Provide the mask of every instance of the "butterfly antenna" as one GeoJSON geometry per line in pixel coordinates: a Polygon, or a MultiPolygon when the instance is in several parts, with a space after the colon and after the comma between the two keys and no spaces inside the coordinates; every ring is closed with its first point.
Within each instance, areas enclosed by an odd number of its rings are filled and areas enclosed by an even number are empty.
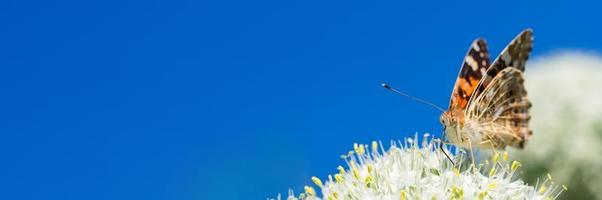
{"type": "Polygon", "coordinates": [[[399,91],[391,87],[387,84],[386,83],[382,83],[382,87],[383,87],[388,90],[398,94],[409,98],[420,103],[430,106],[442,112],[445,112],[445,110],[438,106],[428,101],[410,95],[399,91]]]}

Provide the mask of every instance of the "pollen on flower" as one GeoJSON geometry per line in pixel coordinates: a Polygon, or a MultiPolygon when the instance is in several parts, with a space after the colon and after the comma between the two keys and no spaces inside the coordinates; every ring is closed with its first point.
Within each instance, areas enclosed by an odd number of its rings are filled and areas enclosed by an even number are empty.
{"type": "Polygon", "coordinates": [[[360,179],[360,174],[358,170],[356,169],[358,168],[353,168],[352,170],[354,178],[356,179],[360,179]]]}
{"type": "Polygon", "coordinates": [[[498,163],[497,162],[499,158],[500,154],[496,152],[493,156],[492,158],[492,162],[494,163],[498,163]]]}
{"type": "Polygon", "coordinates": [[[496,188],[497,187],[497,183],[498,182],[494,181],[493,182],[487,185],[487,188],[490,190],[492,190],[496,188]]]}
{"type": "Polygon", "coordinates": [[[343,176],[343,174],[335,174],[335,181],[338,183],[342,183],[344,179],[343,176]]]}
{"type": "Polygon", "coordinates": [[[485,199],[485,197],[487,197],[488,192],[487,191],[483,191],[478,194],[478,199],[481,200],[485,199]]]}
{"type": "Polygon", "coordinates": [[[464,193],[463,189],[458,187],[454,185],[453,187],[452,185],[451,194],[451,199],[463,199],[464,195],[464,193]]]}
{"type": "Polygon", "coordinates": [[[511,165],[511,169],[512,171],[516,171],[517,169],[521,167],[521,163],[518,161],[513,161],[511,165]]]}
{"type": "Polygon", "coordinates": [[[491,177],[495,175],[496,173],[496,168],[491,168],[490,172],[489,173],[490,178],[491,177]]]}
{"type": "Polygon", "coordinates": [[[372,176],[367,176],[364,181],[366,183],[367,187],[371,187],[373,183],[373,179],[372,176]]]}
{"type": "Polygon", "coordinates": [[[400,200],[407,200],[407,193],[405,191],[401,191],[400,198],[400,200]]]}
{"type": "Polygon", "coordinates": [[[338,166],[337,169],[338,169],[340,174],[344,174],[345,173],[345,169],[341,166],[338,166]]]}
{"type": "Polygon", "coordinates": [[[539,194],[544,194],[547,189],[547,187],[543,186],[541,186],[538,191],[539,194]]]}
{"type": "Polygon", "coordinates": [[[318,178],[314,176],[312,176],[311,179],[315,185],[316,185],[321,188],[323,186],[322,181],[318,178]]]}
{"type": "Polygon", "coordinates": [[[428,136],[421,138],[416,137],[392,143],[389,149],[385,151],[379,143],[373,141],[370,146],[365,144],[353,144],[354,150],[344,158],[348,165],[347,169],[341,166],[337,167],[338,172],[324,182],[317,177],[311,177],[312,182],[321,189],[321,194],[317,194],[313,187],[309,186],[304,187],[305,192],[298,196],[289,193],[287,200],[312,199],[348,199],[352,200],[369,199],[527,199],[555,199],[567,187],[555,185],[551,180],[551,176],[535,187],[526,184],[515,176],[515,172],[521,165],[516,160],[508,164],[507,153],[499,154],[491,159],[472,165],[472,161],[466,162],[466,154],[458,150],[454,152],[448,147],[444,145],[444,149],[451,154],[452,160],[456,160],[456,165],[452,165],[447,158],[439,149],[440,142],[428,136]],[[483,165],[491,161],[491,165],[483,165]]]}
{"type": "Polygon", "coordinates": [[[316,196],[316,193],[313,187],[309,186],[305,186],[304,189],[306,194],[310,196],[316,196]]]}
{"type": "Polygon", "coordinates": [[[372,152],[377,152],[378,150],[378,143],[376,141],[372,141],[371,148],[372,152]]]}

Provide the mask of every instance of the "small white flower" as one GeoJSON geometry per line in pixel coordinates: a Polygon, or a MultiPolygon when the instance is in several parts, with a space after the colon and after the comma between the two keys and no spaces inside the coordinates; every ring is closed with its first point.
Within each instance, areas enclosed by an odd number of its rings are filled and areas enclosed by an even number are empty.
{"type": "Polygon", "coordinates": [[[507,153],[496,154],[490,159],[474,165],[467,163],[457,163],[461,169],[456,168],[438,148],[439,142],[425,135],[422,144],[418,144],[418,137],[410,138],[403,142],[393,143],[388,151],[384,151],[379,143],[374,142],[370,145],[360,144],[354,144],[354,150],[343,157],[348,164],[348,168],[338,167],[339,173],[329,176],[324,182],[316,177],[311,177],[316,187],[306,186],[305,192],[296,197],[291,191],[286,199],[292,200],[303,199],[350,199],[354,200],[377,199],[506,199],[555,199],[563,190],[552,182],[550,177],[536,186],[530,186],[515,178],[515,175],[521,164],[516,161],[509,163],[507,153]],[[317,192],[321,190],[321,195],[317,192]]]}

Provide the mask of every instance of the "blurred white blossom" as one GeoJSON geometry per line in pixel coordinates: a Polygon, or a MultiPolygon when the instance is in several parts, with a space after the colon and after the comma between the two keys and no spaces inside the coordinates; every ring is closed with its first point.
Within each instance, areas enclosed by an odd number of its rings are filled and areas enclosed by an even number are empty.
{"type": "Polygon", "coordinates": [[[567,52],[561,52],[535,59],[528,63],[525,84],[531,100],[533,104],[531,126],[535,133],[524,151],[517,150],[510,153],[524,163],[526,175],[532,179],[546,173],[552,173],[559,182],[566,183],[570,190],[562,196],[568,199],[602,199],[602,75],[602,56],[591,53],[567,52]]]}
{"type": "Polygon", "coordinates": [[[354,150],[343,156],[349,167],[338,166],[339,172],[324,179],[312,177],[315,186],[305,186],[305,192],[296,197],[291,191],[286,198],[290,200],[305,199],[350,199],[354,200],[375,199],[498,199],[554,199],[563,191],[562,187],[553,183],[549,175],[535,186],[530,186],[515,177],[522,164],[516,161],[510,162],[507,153],[497,153],[491,158],[475,165],[457,163],[457,166],[464,166],[459,169],[454,166],[438,148],[439,142],[425,135],[422,142],[418,142],[418,137],[395,143],[386,152],[380,143],[374,142],[370,145],[354,144],[354,150]]]}

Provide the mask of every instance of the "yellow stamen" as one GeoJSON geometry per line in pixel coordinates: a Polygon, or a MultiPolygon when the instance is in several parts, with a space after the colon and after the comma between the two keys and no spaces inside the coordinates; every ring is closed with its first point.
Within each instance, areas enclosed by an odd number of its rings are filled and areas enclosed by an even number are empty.
{"type": "Polygon", "coordinates": [[[352,171],[353,172],[353,176],[357,179],[361,178],[360,177],[359,171],[355,168],[353,168],[352,171]]]}
{"type": "Polygon", "coordinates": [[[455,186],[452,187],[452,192],[451,199],[463,199],[463,189],[455,186]]]}
{"type": "Polygon", "coordinates": [[[478,194],[478,199],[480,200],[484,200],[488,193],[487,191],[483,191],[478,194]]]}
{"type": "Polygon", "coordinates": [[[341,166],[338,166],[337,169],[338,169],[340,174],[344,174],[345,173],[345,169],[341,166]]]}
{"type": "Polygon", "coordinates": [[[511,165],[511,170],[514,171],[521,167],[522,164],[518,161],[513,161],[511,165]]]}
{"type": "Polygon", "coordinates": [[[547,189],[543,184],[538,191],[539,194],[543,194],[547,189]]]}
{"type": "Polygon", "coordinates": [[[400,200],[407,200],[407,193],[405,191],[401,191],[400,198],[400,200]]]}
{"type": "Polygon", "coordinates": [[[305,186],[304,189],[305,189],[305,193],[306,193],[311,196],[315,196],[316,194],[316,193],[313,187],[309,186],[305,186]]]}
{"type": "Polygon", "coordinates": [[[492,159],[493,164],[497,163],[497,162],[499,158],[500,154],[496,152],[493,156],[492,159]]]}
{"type": "Polygon", "coordinates": [[[492,190],[496,188],[497,187],[497,183],[498,182],[494,181],[493,182],[487,185],[487,188],[490,190],[492,190]]]}
{"type": "Polygon", "coordinates": [[[364,145],[359,145],[359,147],[360,148],[356,149],[356,153],[359,155],[363,155],[365,153],[365,149],[364,145]]]}
{"type": "Polygon", "coordinates": [[[337,183],[342,183],[344,180],[343,175],[341,174],[335,174],[335,179],[337,183]]]}
{"type": "Polygon", "coordinates": [[[372,152],[378,152],[378,143],[376,141],[372,141],[371,148],[372,152]]]}
{"type": "Polygon", "coordinates": [[[365,182],[367,186],[367,187],[371,187],[373,182],[373,180],[372,176],[367,176],[364,181],[365,181],[365,182]]]}
{"type": "Polygon", "coordinates": [[[316,184],[318,187],[322,188],[320,187],[323,187],[322,181],[318,178],[314,176],[312,176],[311,179],[315,185],[316,184]]]}
{"type": "Polygon", "coordinates": [[[492,168],[489,173],[489,177],[490,177],[494,176],[496,172],[496,168],[492,168]]]}

